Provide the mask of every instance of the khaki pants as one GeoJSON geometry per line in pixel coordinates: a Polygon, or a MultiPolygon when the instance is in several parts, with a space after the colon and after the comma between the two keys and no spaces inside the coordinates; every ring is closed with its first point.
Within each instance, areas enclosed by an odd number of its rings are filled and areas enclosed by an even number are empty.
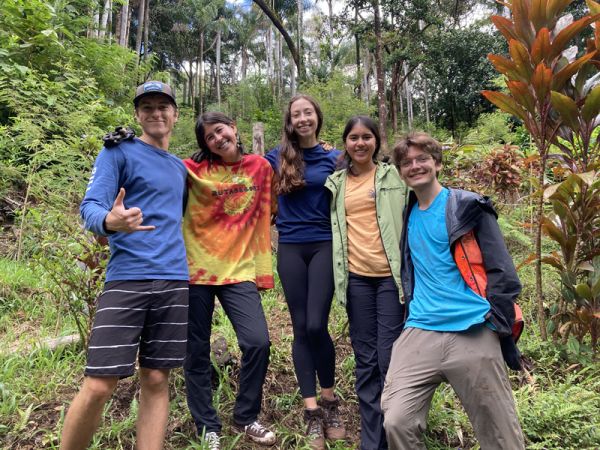
{"type": "Polygon", "coordinates": [[[440,383],[447,381],[453,387],[469,417],[482,450],[499,449],[505,450],[524,449],[524,443],[497,334],[483,325],[466,332],[438,332],[408,327],[394,343],[391,360],[382,395],[382,408],[384,415],[384,423],[390,450],[405,450],[426,449],[421,436],[426,428],[426,421],[434,391],[440,383]]]}

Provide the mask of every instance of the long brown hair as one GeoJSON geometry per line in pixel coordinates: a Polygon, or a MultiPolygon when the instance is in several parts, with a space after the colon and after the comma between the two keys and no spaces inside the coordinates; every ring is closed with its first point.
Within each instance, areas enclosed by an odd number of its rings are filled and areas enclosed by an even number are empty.
{"type": "Polygon", "coordinates": [[[277,187],[277,194],[287,194],[300,189],[305,186],[303,151],[300,147],[298,137],[291,123],[291,107],[294,102],[303,99],[308,101],[313,107],[318,117],[316,132],[318,138],[323,121],[323,114],[317,102],[310,96],[303,94],[297,94],[289,101],[284,119],[284,126],[280,151],[280,160],[277,187]]]}

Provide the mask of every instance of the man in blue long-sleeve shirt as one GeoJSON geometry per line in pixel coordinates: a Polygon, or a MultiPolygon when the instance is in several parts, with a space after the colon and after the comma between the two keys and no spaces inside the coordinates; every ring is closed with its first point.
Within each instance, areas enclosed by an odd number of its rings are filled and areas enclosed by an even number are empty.
{"type": "Polygon", "coordinates": [[[171,86],[160,82],[151,81],[138,86],[134,100],[135,116],[143,131],[140,139],[129,136],[112,145],[106,144],[96,160],[80,210],[86,229],[108,237],[111,252],[104,290],[99,299],[89,344],[83,386],[73,401],[65,418],[60,449],[83,449],[87,447],[99,422],[105,404],[113,393],[119,379],[133,375],[137,358],[140,368],[140,394],[137,427],[137,449],[160,449],[163,445],[168,415],[168,381],[170,369],[182,365],[186,349],[188,293],[188,271],[181,227],[185,191],[186,169],[180,160],[168,152],[170,137],[179,113],[171,86]]]}

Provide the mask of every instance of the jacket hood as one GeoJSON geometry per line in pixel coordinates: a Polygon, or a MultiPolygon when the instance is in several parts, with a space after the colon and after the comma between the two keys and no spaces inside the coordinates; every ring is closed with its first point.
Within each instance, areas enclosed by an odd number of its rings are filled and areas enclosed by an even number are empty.
{"type": "Polygon", "coordinates": [[[489,197],[463,190],[449,188],[450,194],[448,198],[449,205],[446,209],[446,215],[447,227],[450,245],[451,247],[458,238],[474,228],[478,224],[483,213],[486,212],[490,213],[497,219],[498,216],[489,197]],[[449,214],[450,210],[453,213],[449,214]]]}

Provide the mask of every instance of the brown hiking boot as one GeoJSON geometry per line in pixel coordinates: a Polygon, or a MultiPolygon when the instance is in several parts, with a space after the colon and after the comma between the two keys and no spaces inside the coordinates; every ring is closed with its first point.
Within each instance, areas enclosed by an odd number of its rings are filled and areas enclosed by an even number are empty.
{"type": "Polygon", "coordinates": [[[311,450],[325,450],[325,440],[323,426],[324,415],[321,407],[316,409],[304,409],[304,419],[307,427],[306,432],[307,439],[311,450]]]}
{"type": "Polygon", "coordinates": [[[346,431],[340,416],[339,407],[340,402],[337,397],[333,400],[322,398],[318,401],[319,406],[322,408],[324,416],[323,423],[325,438],[332,440],[342,440],[346,438],[346,431]]]}

